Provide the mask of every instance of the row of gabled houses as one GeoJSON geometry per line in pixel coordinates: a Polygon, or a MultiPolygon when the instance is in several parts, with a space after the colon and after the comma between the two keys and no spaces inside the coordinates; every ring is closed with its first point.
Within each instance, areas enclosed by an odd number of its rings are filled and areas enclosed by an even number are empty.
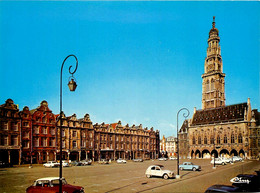
{"type": "Polygon", "coordinates": [[[127,125],[123,126],[121,122],[109,124],[93,124],[88,113],[84,117],[78,120],[76,114],[69,116],[62,115],[62,126],[60,127],[60,115],[56,115],[49,109],[47,101],[42,101],[38,108],[31,110],[26,106],[20,111],[12,99],[7,99],[5,103],[0,106],[0,160],[6,162],[13,164],[32,163],[43,163],[49,161],[55,161],[60,159],[60,143],[62,143],[62,156],[64,160],[76,160],[91,159],[95,161],[102,159],[108,159],[115,160],[119,158],[130,159],[138,158],[147,159],[154,159],[158,157],[159,153],[159,147],[160,139],[158,130],[143,128],[141,124],[138,126],[133,125],[131,126],[127,125]],[[62,129],[62,141],[60,141],[60,128],[62,129]]]}

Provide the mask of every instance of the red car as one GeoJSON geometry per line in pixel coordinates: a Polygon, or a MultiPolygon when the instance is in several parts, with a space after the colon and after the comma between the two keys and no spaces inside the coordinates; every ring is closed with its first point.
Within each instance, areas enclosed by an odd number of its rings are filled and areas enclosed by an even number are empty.
{"type": "MultiPolygon", "coordinates": [[[[44,178],[41,178],[36,180],[33,185],[29,187],[26,189],[26,193],[58,193],[59,191],[59,177],[48,177],[44,178]]],[[[62,178],[62,191],[68,193],[84,193],[84,188],[80,186],[69,185],[66,181],[65,178],[62,178]]]]}

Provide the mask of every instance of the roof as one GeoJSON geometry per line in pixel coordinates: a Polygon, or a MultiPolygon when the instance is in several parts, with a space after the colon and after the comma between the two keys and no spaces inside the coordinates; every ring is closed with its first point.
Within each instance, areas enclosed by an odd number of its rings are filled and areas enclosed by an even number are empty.
{"type": "Polygon", "coordinates": [[[191,126],[196,125],[210,124],[223,122],[240,121],[244,120],[245,108],[247,111],[248,105],[247,107],[247,103],[242,103],[240,104],[230,105],[228,106],[215,108],[209,109],[199,110],[195,112],[191,125],[191,126]]]}
{"type": "MultiPolygon", "coordinates": [[[[46,181],[59,180],[59,177],[47,177],[43,178],[37,179],[37,181],[46,180],[46,181]]],[[[66,179],[64,177],[61,179],[66,179]]]]}

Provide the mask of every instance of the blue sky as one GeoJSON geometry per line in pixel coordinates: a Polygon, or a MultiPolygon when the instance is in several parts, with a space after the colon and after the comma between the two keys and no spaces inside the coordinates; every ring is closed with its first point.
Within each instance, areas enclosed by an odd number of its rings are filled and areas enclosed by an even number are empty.
{"type": "MultiPolygon", "coordinates": [[[[63,70],[63,110],[68,117],[76,112],[77,118],[82,118],[87,112],[94,123],[112,123],[121,120],[122,124],[137,125],[141,124],[145,127],[159,129],[161,135],[176,135],[177,117],[178,110],[184,107],[188,108],[192,117],[194,107],[201,109],[202,75],[204,71],[204,60],[206,56],[208,33],[212,26],[212,17],[216,15],[216,25],[220,33],[223,64],[223,70],[226,75],[225,81],[226,101],[227,105],[245,102],[250,97],[253,108],[260,108],[259,87],[259,68],[260,62],[259,53],[260,21],[259,2],[218,2],[214,1],[186,2],[166,2],[162,1],[154,2],[149,1],[145,2],[83,2],[54,1],[50,2],[36,1],[21,2],[15,1],[0,1],[0,8],[0,105],[7,99],[11,97],[21,110],[25,105],[32,109],[37,108],[42,100],[47,100],[50,108],[55,114],[59,114],[59,93],[61,64],[67,55],[75,54],[79,60],[78,70],[74,75],[78,84],[77,90],[73,93],[69,91],[66,85],[69,77],[68,68],[75,63],[73,59],[67,60],[63,70]]],[[[183,119],[180,115],[179,120],[179,128],[183,119]]]]}

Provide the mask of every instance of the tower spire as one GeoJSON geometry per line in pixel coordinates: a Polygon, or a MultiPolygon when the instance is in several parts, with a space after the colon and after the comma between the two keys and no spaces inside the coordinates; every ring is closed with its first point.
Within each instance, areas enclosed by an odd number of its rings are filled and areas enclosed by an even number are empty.
{"type": "Polygon", "coordinates": [[[212,27],[215,28],[215,16],[213,16],[213,18],[212,27]]]}
{"type": "Polygon", "coordinates": [[[219,44],[220,42],[219,32],[217,28],[215,26],[215,16],[213,16],[212,28],[209,33],[208,43],[207,54],[204,65],[204,73],[202,76],[203,81],[202,88],[202,109],[206,109],[220,107],[225,106],[225,88],[224,90],[225,84],[225,75],[223,72],[223,66],[221,54],[221,49],[219,44]]]}

